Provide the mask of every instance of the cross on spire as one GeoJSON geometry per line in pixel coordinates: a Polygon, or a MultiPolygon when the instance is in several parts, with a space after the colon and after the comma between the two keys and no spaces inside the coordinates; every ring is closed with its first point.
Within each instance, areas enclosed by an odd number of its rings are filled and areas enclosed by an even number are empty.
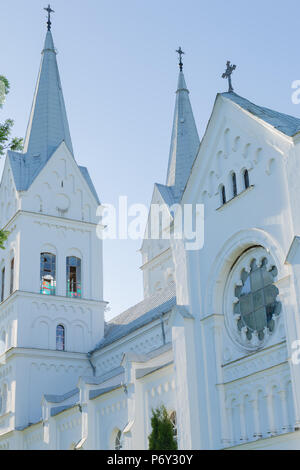
{"type": "Polygon", "coordinates": [[[49,32],[51,29],[51,13],[54,13],[54,10],[51,9],[50,4],[49,4],[47,8],[44,8],[44,10],[48,12],[48,15],[47,28],[49,32]]]}
{"type": "Polygon", "coordinates": [[[236,68],[236,65],[231,65],[231,62],[229,61],[227,61],[226,66],[227,67],[225,72],[223,73],[222,78],[224,79],[228,79],[229,87],[229,92],[233,92],[234,90],[232,84],[231,76],[233,72],[236,68]]]}
{"type": "Polygon", "coordinates": [[[179,66],[181,72],[183,69],[182,55],[186,54],[182,51],[181,47],[179,47],[179,49],[175,51],[178,53],[179,57],[179,66]]]}

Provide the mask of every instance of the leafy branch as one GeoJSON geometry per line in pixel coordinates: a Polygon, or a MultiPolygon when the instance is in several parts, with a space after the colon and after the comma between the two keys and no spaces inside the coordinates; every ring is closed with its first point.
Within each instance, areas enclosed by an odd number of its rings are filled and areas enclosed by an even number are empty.
{"type": "MultiPolygon", "coordinates": [[[[0,156],[4,155],[6,150],[19,151],[23,150],[23,139],[18,137],[11,138],[11,133],[14,122],[12,119],[6,119],[4,123],[0,123],[0,156]]],[[[10,87],[9,82],[5,76],[0,75],[0,108],[2,108],[5,100],[5,96],[9,93],[10,87]]]]}

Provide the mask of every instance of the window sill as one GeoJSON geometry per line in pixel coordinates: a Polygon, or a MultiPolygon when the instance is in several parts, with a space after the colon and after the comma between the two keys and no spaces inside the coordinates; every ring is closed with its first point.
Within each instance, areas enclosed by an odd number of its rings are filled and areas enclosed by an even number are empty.
{"type": "Polygon", "coordinates": [[[247,193],[251,191],[255,186],[253,184],[246,189],[242,191],[242,192],[235,196],[231,199],[227,201],[227,202],[216,209],[218,211],[220,211],[229,205],[231,205],[232,202],[242,197],[247,193]]]}

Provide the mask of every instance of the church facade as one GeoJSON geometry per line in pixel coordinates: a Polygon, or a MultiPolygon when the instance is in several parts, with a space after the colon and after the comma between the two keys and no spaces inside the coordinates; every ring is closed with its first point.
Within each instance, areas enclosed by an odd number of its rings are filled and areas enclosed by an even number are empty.
{"type": "MultiPolygon", "coordinates": [[[[107,303],[103,298],[102,240],[97,236],[99,198],[86,168],[78,165],[74,156],[50,22],[42,54],[42,61],[22,153],[8,151],[0,185],[0,227],[10,232],[0,257],[0,449],[147,450],[152,409],[164,404],[170,414],[179,449],[300,449],[300,360],[298,354],[300,335],[300,217],[299,213],[300,137],[300,120],[253,104],[233,91],[217,95],[205,134],[200,142],[181,63],[178,81],[169,161],[166,184],[154,184],[152,203],[172,207],[204,205],[204,245],[202,249],[189,250],[185,239],[152,239],[146,236],[141,249],[145,299],[107,323],[104,318],[107,303]]],[[[176,217],[170,209],[170,219],[176,217]]]]}

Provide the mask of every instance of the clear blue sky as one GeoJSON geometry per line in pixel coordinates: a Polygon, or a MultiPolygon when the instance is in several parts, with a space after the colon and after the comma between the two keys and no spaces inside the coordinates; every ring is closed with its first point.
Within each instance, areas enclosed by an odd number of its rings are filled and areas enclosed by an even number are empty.
{"type": "MultiPolygon", "coordinates": [[[[78,163],[88,166],[101,201],[115,204],[119,195],[127,195],[131,203],[150,203],[154,182],[165,182],[178,69],[175,50],[180,44],[186,52],[184,59],[184,71],[200,136],[203,135],[217,92],[226,91],[226,83],[220,78],[228,58],[238,66],[233,79],[236,92],[258,104],[300,117],[300,107],[291,103],[291,82],[300,78],[299,32],[300,0],[248,0],[184,0],[53,0],[51,5],[55,12],[52,28],[55,44],[59,52],[58,60],[75,154],[78,163]]],[[[49,0],[11,0],[1,4],[0,27],[1,63],[0,74],[6,75],[11,83],[11,90],[0,119],[11,117],[15,119],[14,134],[24,136],[31,105],[46,29],[44,8],[49,0]]],[[[110,316],[117,314],[142,299],[142,275],[140,271],[140,242],[112,241],[105,243],[104,283],[106,300],[111,302],[110,316]]]]}

